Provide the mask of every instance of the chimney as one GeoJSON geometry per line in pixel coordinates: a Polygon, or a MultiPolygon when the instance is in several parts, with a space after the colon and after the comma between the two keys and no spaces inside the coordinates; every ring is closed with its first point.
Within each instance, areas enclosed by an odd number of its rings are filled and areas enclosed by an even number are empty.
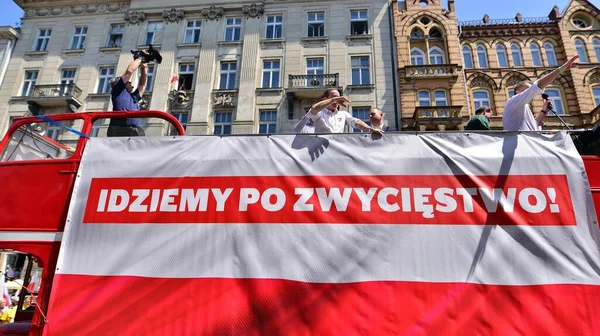
{"type": "Polygon", "coordinates": [[[520,22],[519,23],[523,21],[522,15],[519,13],[517,13],[515,17],[516,22],[520,22]]]}
{"type": "Polygon", "coordinates": [[[490,18],[488,14],[486,13],[483,18],[483,20],[482,18],[483,23],[488,24],[490,22],[490,18]]]}
{"type": "Polygon", "coordinates": [[[453,0],[448,0],[448,11],[451,12],[455,12],[455,1],[453,0]]]}

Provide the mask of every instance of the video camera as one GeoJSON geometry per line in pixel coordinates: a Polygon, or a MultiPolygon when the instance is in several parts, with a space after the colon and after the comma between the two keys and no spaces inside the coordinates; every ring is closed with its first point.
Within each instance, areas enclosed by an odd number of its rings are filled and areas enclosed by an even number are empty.
{"type": "Polygon", "coordinates": [[[134,60],[138,59],[142,59],[142,63],[148,63],[154,60],[157,64],[161,64],[162,60],[162,57],[158,51],[154,49],[152,45],[149,45],[149,46],[148,50],[130,50],[133,55],[134,60]]]}

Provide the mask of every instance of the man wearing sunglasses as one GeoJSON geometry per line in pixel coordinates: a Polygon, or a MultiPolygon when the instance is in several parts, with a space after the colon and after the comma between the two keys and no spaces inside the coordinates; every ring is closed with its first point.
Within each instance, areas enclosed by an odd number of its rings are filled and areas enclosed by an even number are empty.
{"type": "MultiPolygon", "coordinates": [[[[134,61],[128,67],[125,73],[120,77],[115,78],[110,82],[111,88],[111,98],[113,106],[113,111],[139,111],[139,102],[146,88],[147,80],[147,65],[143,61],[144,54],[140,53],[134,56],[134,61]],[[141,75],[137,89],[135,91],[130,80],[137,69],[141,67],[141,75]]],[[[139,118],[112,118],[107,133],[107,137],[130,136],[144,136],[145,133],[139,122],[139,118]]]]}

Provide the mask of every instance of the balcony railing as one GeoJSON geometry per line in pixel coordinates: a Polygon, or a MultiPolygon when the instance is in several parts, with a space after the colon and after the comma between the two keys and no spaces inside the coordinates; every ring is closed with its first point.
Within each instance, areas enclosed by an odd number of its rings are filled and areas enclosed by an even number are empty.
{"type": "Polygon", "coordinates": [[[531,17],[529,18],[524,18],[520,21],[518,21],[514,18],[508,19],[492,19],[487,22],[481,20],[463,21],[459,22],[459,26],[464,27],[482,26],[503,25],[511,25],[532,24],[547,23],[551,23],[556,22],[547,17],[531,17]]]}
{"type": "Polygon", "coordinates": [[[450,118],[460,118],[460,114],[462,106],[426,106],[421,107],[416,107],[413,117],[416,121],[420,119],[427,119],[450,118]]]}
{"type": "Polygon", "coordinates": [[[67,109],[73,112],[83,105],[79,99],[83,91],[73,83],[69,84],[35,85],[30,93],[28,97],[28,103],[32,104],[39,107],[67,107],[67,109]]]}
{"type": "Polygon", "coordinates": [[[289,88],[313,88],[317,89],[333,87],[339,87],[339,74],[326,74],[304,75],[289,75],[289,88]]]}
{"type": "Polygon", "coordinates": [[[458,66],[453,64],[447,64],[443,65],[421,65],[405,66],[405,76],[408,78],[431,78],[450,77],[454,77],[458,76],[458,66]]]}
{"type": "Polygon", "coordinates": [[[73,83],[68,84],[62,84],[40,85],[35,85],[29,97],[38,98],[45,98],[68,97],[79,98],[82,92],[82,90],[73,83]]]}

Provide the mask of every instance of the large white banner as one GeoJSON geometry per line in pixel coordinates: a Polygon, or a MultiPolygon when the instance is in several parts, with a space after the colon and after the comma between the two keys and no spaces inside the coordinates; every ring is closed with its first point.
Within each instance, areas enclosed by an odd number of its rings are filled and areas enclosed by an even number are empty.
{"type": "Polygon", "coordinates": [[[77,179],[50,303],[48,334],[108,335],[293,334],[420,334],[434,335],[469,334],[590,335],[600,333],[600,234],[583,163],[566,132],[552,135],[442,133],[438,134],[386,134],[382,139],[363,134],[200,137],[93,138],[88,143],[77,179]]]}

